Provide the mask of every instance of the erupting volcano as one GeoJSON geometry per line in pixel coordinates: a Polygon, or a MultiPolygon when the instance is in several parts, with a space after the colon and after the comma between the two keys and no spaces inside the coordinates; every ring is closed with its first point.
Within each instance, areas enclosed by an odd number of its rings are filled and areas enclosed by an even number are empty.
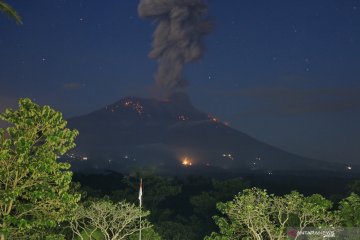
{"type": "Polygon", "coordinates": [[[302,157],[291,154],[261,142],[229,126],[218,119],[195,108],[191,103],[185,91],[186,81],[183,77],[183,71],[185,64],[195,61],[202,57],[205,49],[202,40],[212,29],[212,25],[207,16],[207,6],[204,0],[140,0],[138,8],[139,16],[145,18],[153,20],[156,26],[153,38],[152,48],[149,57],[158,61],[158,69],[156,75],[156,88],[162,100],[133,97],[128,97],[87,115],[68,120],[70,127],[78,129],[81,134],[77,140],[77,149],[68,157],[73,158],[87,159],[79,164],[74,163],[76,168],[82,171],[89,170],[95,170],[102,171],[108,169],[120,171],[127,171],[133,167],[150,166],[161,172],[180,174],[181,170],[188,171],[193,168],[202,171],[210,169],[235,172],[244,171],[261,171],[272,175],[274,171],[299,171],[310,170],[349,171],[353,169],[339,164],[332,164],[302,157]]]}
{"type": "Polygon", "coordinates": [[[123,172],[129,171],[132,167],[149,166],[160,172],[172,174],[180,174],[189,171],[212,171],[216,169],[223,171],[238,172],[260,171],[266,173],[272,173],[276,171],[292,171],[315,170],[339,171],[346,170],[346,166],[339,164],[333,164],[306,158],[291,154],[261,142],[231,127],[208,114],[198,110],[191,103],[186,94],[177,93],[165,100],[149,99],[134,97],[128,97],[89,114],[75,118],[69,119],[69,127],[78,129],[80,133],[75,151],[68,158],[78,158],[83,161],[73,161],[74,170],[83,171],[104,171],[108,169],[123,172]]]}

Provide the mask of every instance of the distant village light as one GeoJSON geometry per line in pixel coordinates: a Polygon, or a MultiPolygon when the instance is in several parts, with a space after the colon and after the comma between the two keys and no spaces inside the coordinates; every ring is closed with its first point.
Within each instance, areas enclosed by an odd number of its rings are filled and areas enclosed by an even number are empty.
{"type": "Polygon", "coordinates": [[[224,153],[221,155],[225,158],[229,158],[228,159],[234,160],[234,158],[232,154],[230,153],[224,153]]]}

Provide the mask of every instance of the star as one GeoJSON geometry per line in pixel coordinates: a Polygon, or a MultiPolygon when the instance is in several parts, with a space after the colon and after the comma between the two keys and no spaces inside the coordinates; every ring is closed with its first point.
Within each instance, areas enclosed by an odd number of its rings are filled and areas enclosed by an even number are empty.
{"type": "Polygon", "coordinates": [[[298,31],[295,25],[292,25],[293,31],[294,33],[298,33],[296,32],[298,31]]]}
{"type": "Polygon", "coordinates": [[[40,60],[42,60],[42,62],[46,62],[48,60],[44,57],[40,60]]]}

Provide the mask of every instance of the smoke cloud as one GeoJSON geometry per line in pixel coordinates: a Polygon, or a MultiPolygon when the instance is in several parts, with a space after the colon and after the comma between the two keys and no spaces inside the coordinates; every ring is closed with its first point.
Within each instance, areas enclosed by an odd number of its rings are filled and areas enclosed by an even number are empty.
{"type": "Polygon", "coordinates": [[[140,17],[147,18],[154,20],[156,24],[156,29],[153,35],[152,51],[149,53],[149,57],[158,61],[159,66],[155,77],[157,85],[163,91],[170,93],[185,88],[187,83],[183,76],[183,69],[185,64],[195,61],[201,58],[205,49],[202,40],[204,36],[211,32],[212,28],[212,24],[207,17],[207,6],[204,0],[140,0],[138,11],[140,17]]]}

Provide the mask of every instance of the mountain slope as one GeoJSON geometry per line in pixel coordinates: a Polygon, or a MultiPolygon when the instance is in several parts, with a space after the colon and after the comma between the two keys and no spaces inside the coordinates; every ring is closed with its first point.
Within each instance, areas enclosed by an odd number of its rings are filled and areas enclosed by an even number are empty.
{"type": "Polygon", "coordinates": [[[305,158],[291,154],[261,142],[241,132],[230,127],[209,115],[202,112],[193,107],[186,95],[178,94],[165,101],[132,97],[125,98],[104,108],[83,116],[69,119],[69,127],[78,129],[80,134],[77,140],[77,147],[69,157],[83,159],[80,164],[75,164],[76,169],[82,171],[93,169],[102,170],[109,169],[121,171],[126,171],[135,166],[150,166],[164,172],[180,171],[187,171],[191,169],[203,170],[216,168],[234,171],[263,171],[270,174],[274,171],[339,170],[346,168],[340,164],[333,164],[305,158]]]}

